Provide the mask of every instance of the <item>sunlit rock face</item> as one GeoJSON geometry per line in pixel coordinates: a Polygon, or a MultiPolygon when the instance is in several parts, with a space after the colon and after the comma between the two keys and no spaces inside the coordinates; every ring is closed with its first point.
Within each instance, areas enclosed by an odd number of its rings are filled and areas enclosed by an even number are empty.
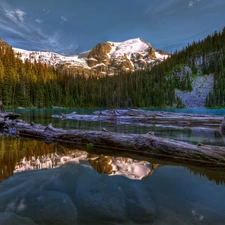
{"type": "Polygon", "coordinates": [[[112,46],[110,43],[99,43],[91,50],[87,57],[87,62],[88,66],[92,67],[102,63],[106,65],[108,65],[110,61],[110,57],[109,54],[112,49],[113,44],[112,46]]]}
{"type": "Polygon", "coordinates": [[[108,69],[121,71],[122,72],[129,72],[134,71],[137,69],[141,69],[145,68],[156,60],[162,61],[162,60],[167,58],[169,54],[164,52],[159,53],[158,51],[156,55],[156,50],[147,42],[140,38],[132,39],[122,42],[112,42],[100,43],[96,45],[96,47],[91,50],[87,58],[87,64],[91,67],[104,72],[108,71],[108,69]]]}

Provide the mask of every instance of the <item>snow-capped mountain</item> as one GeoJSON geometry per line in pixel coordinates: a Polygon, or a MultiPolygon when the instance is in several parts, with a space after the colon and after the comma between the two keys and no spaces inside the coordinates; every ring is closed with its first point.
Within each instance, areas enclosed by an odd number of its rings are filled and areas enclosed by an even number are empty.
{"type": "Polygon", "coordinates": [[[76,75],[77,74],[89,76],[90,75],[105,75],[103,74],[113,75],[119,72],[128,72],[146,68],[151,66],[162,61],[167,58],[170,54],[160,50],[156,50],[147,42],[139,38],[132,39],[122,42],[112,42],[100,43],[95,46],[92,50],[88,51],[72,56],[64,56],[53,52],[43,51],[29,51],[17,48],[13,48],[16,55],[24,61],[27,60],[34,62],[35,61],[45,63],[54,66],[61,71],[65,71],[70,74],[76,75]]]}

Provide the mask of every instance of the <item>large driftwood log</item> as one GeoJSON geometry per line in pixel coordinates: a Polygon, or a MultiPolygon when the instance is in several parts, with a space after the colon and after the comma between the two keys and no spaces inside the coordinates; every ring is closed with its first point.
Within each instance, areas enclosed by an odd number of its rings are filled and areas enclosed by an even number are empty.
{"type": "Polygon", "coordinates": [[[166,112],[160,112],[144,110],[139,110],[132,109],[128,110],[111,110],[97,111],[92,114],[94,115],[82,115],[74,113],[74,112],[70,114],[66,114],[52,115],[53,118],[64,119],[80,120],[89,121],[98,121],[113,122],[131,124],[135,124],[147,126],[156,125],[186,127],[203,127],[208,128],[219,129],[223,118],[222,116],[207,115],[199,114],[176,113],[166,112]]]}
{"type": "Polygon", "coordinates": [[[58,129],[52,127],[51,124],[46,127],[40,125],[28,124],[22,121],[10,121],[0,121],[0,125],[4,126],[6,132],[17,136],[41,139],[47,142],[53,142],[77,144],[87,145],[91,143],[91,146],[99,148],[111,149],[121,151],[132,152],[138,154],[146,155],[152,157],[169,158],[175,161],[181,161],[185,162],[189,161],[190,163],[207,166],[225,168],[225,147],[200,145],[202,144],[195,145],[169,139],[156,137],[150,133],[144,134],[125,134],[109,132],[105,130],[101,131],[68,130],[58,129]]]}
{"type": "Polygon", "coordinates": [[[13,120],[21,116],[20,115],[20,114],[15,113],[11,112],[3,112],[5,113],[0,113],[0,118],[3,118],[5,120],[13,120]]]}

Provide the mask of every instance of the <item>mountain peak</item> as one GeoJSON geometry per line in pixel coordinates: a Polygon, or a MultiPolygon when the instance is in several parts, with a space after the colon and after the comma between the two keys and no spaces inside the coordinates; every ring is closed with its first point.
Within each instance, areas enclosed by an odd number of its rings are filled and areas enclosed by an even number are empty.
{"type": "MultiPolygon", "coordinates": [[[[96,47],[91,50],[88,56],[88,66],[93,67],[97,69],[105,71],[109,67],[117,69],[124,72],[129,71],[133,71],[137,69],[141,69],[145,68],[149,64],[153,62],[158,59],[155,49],[151,45],[151,44],[147,42],[140,38],[131,39],[121,42],[115,42],[109,41],[105,43],[100,43],[96,45],[96,47]]],[[[163,58],[162,56],[160,60],[160,62],[163,58]]],[[[161,55],[159,53],[157,54],[161,56],[161,55]]],[[[164,55],[167,57],[167,54],[164,55]]]]}

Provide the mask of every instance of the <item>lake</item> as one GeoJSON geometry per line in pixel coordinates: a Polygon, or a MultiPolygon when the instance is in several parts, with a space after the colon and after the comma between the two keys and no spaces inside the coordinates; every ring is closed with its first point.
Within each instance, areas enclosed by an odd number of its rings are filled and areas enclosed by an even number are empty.
{"type": "MultiPolygon", "coordinates": [[[[96,149],[89,146],[65,146],[55,143],[48,144],[42,141],[32,140],[21,138],[14,138],[5,134],[1,130],[0,135],[0,223],[5,225],[40,224],[46,225],[51,224],[77,224],[81,225],[88,224],[137,224],[170,225],[203,225],[225,225],[225,172],[221,169],[207,168],[185,164],[174,163],[167,160],[150,158],[142,156],[103,149],[96,149]]],[[[104,127],[110,131],[121,133],[145,133],[152,131],[157,136],[175,139],[195,144],[199,142],[204,144],[225,146],[224,141],[218,130],[196,128],[194,129],[145,125],[139,126],[126,124],[88,121],[59,120],[51,118],[51,114],[68,113],[74,112],[90,114],[95,110],[67,109],[17,109],[13,111],[21,114],[21,119],[45,125],[52,123],[53,127],[61,127],[65,129],[77,129],[100,130],[104,127]]],[[[188,110],[172,110],[180,112],[220,115],[225,115],[224,109],[218,110],[188,110]]]]}

